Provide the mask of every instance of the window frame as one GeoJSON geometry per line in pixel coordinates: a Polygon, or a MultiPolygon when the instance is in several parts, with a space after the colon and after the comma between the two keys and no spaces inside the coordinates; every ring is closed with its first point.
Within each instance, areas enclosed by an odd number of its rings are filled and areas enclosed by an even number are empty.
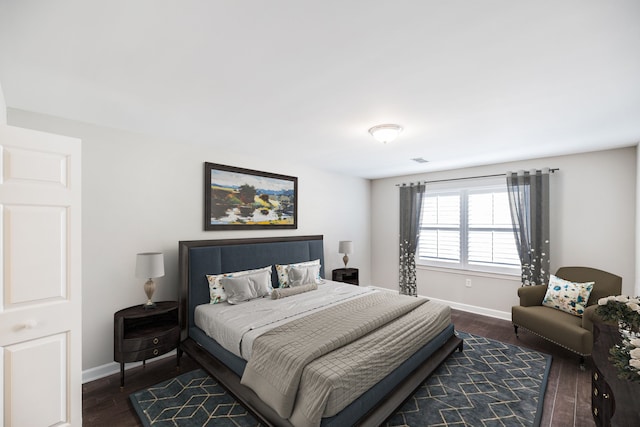
{"type": "MultiPolygon", "coordinates": [[[[468,240],[470,227],[468,222],[469,212],[469,193],[498,192],[502,188],[507,192],[506,181],[504,177],[493,177],[460,181],[447,181],[427,184],[423,201],[423,206],[428,195],[454,193],[460,195],[459,251],[460,255],[460,261],[448,261],[441,259],[429,259],[420,257],[420,242],[416,254],[416,265],[420,267],[434,267],[440,269],[447,269],[459,271],[468,271],[513,276],[521,276],[521,264],[512,266],[489,263],[470,263],[468,259],[468,240]]],[[[424,228],[420,223],[420,235],[424,228]]]]}

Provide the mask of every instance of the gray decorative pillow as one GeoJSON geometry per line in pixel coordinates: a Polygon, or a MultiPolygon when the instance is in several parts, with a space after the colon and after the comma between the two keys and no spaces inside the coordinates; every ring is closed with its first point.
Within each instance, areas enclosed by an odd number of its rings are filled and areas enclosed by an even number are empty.
{"type": "Polygon", "coordinates": [[[270,295],[272,290],[271,285],[271,276],[269,272],[265,271],[263,272],[237,277],[224,277],[219,280],[224,289],[227,296],[227,302],[230,304],[236,304],[270,295]]]}
{"type": "Polygon", "coordinates": [[[273,289],[271,281],[271,269],[263,271],[259,273],[253,274],[247,276],[250,280],[250,281],[258,297],[269,296],[273,289]]]}
{"type": "MultiPolygon", "coordinates": [[[[289,287],[288,276],[289,269],[293,267],[301,266],[318,265],[320,268],[320,259],[315,260],[297,263],[287,264],[276,264],[275,266],[278,278],[279,286],[281,288],[285,288],[289,287]]],[[[321,280],[318,268],[318,275],[317,280],[319,284],[321,280]]]]}
{"type": "Polygon", "coordinates": [[[258,298],[250,282],[249,276],[244,276],[235,278],[231,277],[222,278],[220,281],[224,289],[227,296],[227,302],[230,304],[236,304],[258,298]]]}
{"type": "Polygon", "coordinates": [[[319,273],[320,265],[309,265],[307,266],[294,266],[290,267],[288,274],[288,281],[290,287],[294,287],[309,284],[316,284],[319,273]]]}
{"type": "MultiPolygon", "coordinates": [[[[221,274],[213,275],[206,275],[209,284],[210,296],[210,303],[213,304],[221,303],[227,300],[227,296],[221,283],[220,280],[225,277],[232,277],[237,278],[237,277],[266,272],[270,275],[272,270],[272,266],[267,266],[262,268],[221,274]]],[[[271,284],[269,281],[269,290],[271,290],[271,284]]]]}

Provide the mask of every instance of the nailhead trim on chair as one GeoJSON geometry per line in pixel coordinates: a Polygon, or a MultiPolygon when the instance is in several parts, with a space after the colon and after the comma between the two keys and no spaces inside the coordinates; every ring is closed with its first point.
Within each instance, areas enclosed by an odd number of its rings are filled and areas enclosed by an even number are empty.
{"type": "Polygon", "coordinates": [[[537,336],[555,344],[566,349],[583,357],[587,356],[591,356],[591,353],[588,354],[584,354],[576,351],[564,345],[554,341],[535,332],[528,329],[527,328],[512,322],[513,325],[523,329],[537,336]]]}

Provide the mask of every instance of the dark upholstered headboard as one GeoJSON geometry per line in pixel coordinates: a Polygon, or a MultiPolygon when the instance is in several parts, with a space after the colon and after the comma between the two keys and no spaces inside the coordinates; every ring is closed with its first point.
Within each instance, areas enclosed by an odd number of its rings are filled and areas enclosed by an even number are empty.
{"type": "MultiPolygon", "coordinates": [[[[182,340],[186,338],[188,327],[193,325],[194,310],[197,305],[209,303],[210,297],[206,275],[232,272],[258,268],[278,264],[287,264],[319,259],[321,263],[321,275],[324,279],[323,235],[318,235],[312,236],[299,236],[268,238],[185,241],[179,242],[180,308],[180,318],[182,333],[182,340]]],[[[274,287],[278,286],[277,274],[274,266],[272,273],[272,282],[274,287]]]]}

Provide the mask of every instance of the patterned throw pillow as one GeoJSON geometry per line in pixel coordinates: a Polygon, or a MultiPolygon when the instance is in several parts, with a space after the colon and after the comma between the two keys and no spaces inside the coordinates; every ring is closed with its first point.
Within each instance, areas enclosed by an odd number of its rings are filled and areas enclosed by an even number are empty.
{"type": "Polygon", "coordinates": [[[551,275],[549,281],[548,287],[542,305],[560,310],[576,316],[582,316],[595,282],[577,283],[568,281],[551,275]]]}
{"type": "MultiPolygon", "coordinates": [[[[215,275],[206,275],[209,286],[210,296],[210,304],[215,304],[227,301],[228,296],[226,294],[220,280],[225,277],[239,277],[251,274],[259,273],[267,271],[271,275],[272,265],[258,269],[248,270],[245,271],[233,272],[215,275]]],[[[270,282],[269,284],[270,290],[272,290],[270,282]]]]}
{"type": "MultiPolygon", "coordinates": [[[[277,273],[279,283],[279,287],[284,288],[289,287],[289,269],[292,267],[302,267],[315,265],[320,266],[320,260],[318,259],[316,260],[289,264],[283,265],[277,264],[275,265],[277,273]]],[[[316,280],[319,284],[321,281],[320,272],[319,274],[320,269],[318,267],[318,275],[316,280]]]]}
{"type": "Polygon", "coordinates": [[[224,302],[227,300],[227,296],[220,282],[220,279],[227,276],[224,273],[219,275],[207,275],[207,280],[209,284],[210,300],[210,304],[216,304],[224,302]]]}

